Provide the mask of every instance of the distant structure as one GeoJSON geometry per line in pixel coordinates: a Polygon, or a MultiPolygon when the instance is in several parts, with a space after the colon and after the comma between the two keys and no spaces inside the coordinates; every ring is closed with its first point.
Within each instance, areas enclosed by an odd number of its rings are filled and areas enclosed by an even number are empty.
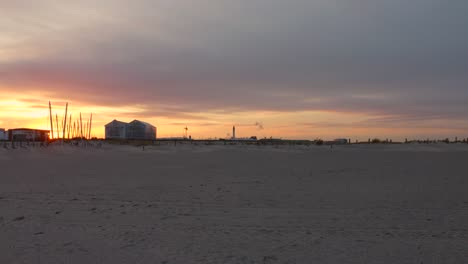
{"type": "Polygon", "coordinates": [[[156,127],[148,123],[142,121],[136,120],[131,121],[133,122],[128,123],[116,120],[113,121],[105,125],[105,139],[124,139],[147,140],[156,140],[157,129],[156,127]]]}
{"type": "Polygon", "coordinates": [[[347,139],[339,138],[341,139],[336,139],[331,143],[336,144],[348,144],[350,143],[350,139],[348,142],[348,139],[347,139]]]}
{"type": "Polygon", "coordinates": [[[219,139],[222,140],[241,141],[256,141],[257,139],[257,137],[256,136],[252,136],[249,138],[244,137],[244,138],[236,136],[236,128],[237,127],[233,126],[232,131],[232,135],[229,139],[229,134],[227,135],[227,139],[219,139]]]}
{"type": "Polygon", "coordinates": [[[0,128],[0,141],[7,140],[8,140],[8,135],[5,129],[4,128],[0,128]]]}
{"type": "Polygon", "coordinates": [[[8,137],[7,139],[11,141],[46,141],[48,140],[50,131],[48,130],[31,129],[27,128],[18,128],[16,129],[9,129],[7,135],[8,133],[8,137]]]}

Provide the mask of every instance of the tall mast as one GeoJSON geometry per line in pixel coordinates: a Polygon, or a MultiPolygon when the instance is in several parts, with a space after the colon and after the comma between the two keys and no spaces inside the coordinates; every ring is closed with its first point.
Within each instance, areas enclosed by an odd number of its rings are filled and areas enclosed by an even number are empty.
{"type": "Polygon", "coordinates": [[[83,131],[82,116],[80,111],[80,122],[79,120],[80,125],[79,123],[80,129],[80,138],[84,137],[83,136],[83,131]]]}
{"type": "Polygon", "coordinates": [[[59,138],[59,126],[58,128],[59,125],[58,120],[58,116],[56,113],[56,126],[57,134],[57,138],[59,138]]]}
{"type": "Polygon", "coordinates": [[[92,121],[92,112],[90,117],[89,132],[89,139],[91,139],[91,135],[92,121]]]}
{"type": "Polygon", "coordinates": [[[84,131],[85,131],[84,134],[85,139],[89,139],[87,138],[88,134],[87,132],[88,130],[88,126],[89,120],[86,120],[85,128],[84,131]]]}
{"type": "Polygon", "coordinates": [[[68,103],[67,101],[66,106],[64,118],[63,131],[62,140],[65,139],[65,134],[67,122],[67,118],[68,114],[67,115],[68,107],[68,103]]]}
{"type": "Polygon", "coordinates": [[[70,114],[68,128],[68,139],[70,139],[70,134],[71,126],[72,114],[70,114]]]}
{"type": "Polygon", "coordinates": [[[49,111],[50,117],[51,133],[51,139],[53,139],[54,135],[53,131],[55,130],[53,130],[52,111],[51,103],[49,100],[49,111]]]}
{"type": "Polygon", "coordinates": [[[77,137],[76,136],[76,121],[73,122],[72,139],[73,138],[77,137]]]}

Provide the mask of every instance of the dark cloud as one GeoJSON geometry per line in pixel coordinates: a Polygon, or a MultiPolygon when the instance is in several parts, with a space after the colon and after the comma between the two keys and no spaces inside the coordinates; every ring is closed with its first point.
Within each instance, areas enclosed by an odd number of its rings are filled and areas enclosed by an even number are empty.
{"type": "Polygon", "coordinates": [[[8,32],[33,32],[19,47],[35,46],[39,55],[0,63],[0,83],[9,86],[32,86],[38,83],[52,94],[108,106],[139,104],[146,108],[145,115],[179,115],[184,118],[195,118],[189,113],[222,110],[227,112],[258,110],[283,111],[323,110],[361,112],[378,115],[388,115],[423,119],[436,117],[464,119],[468,112],[468,37],[466,33],[468,1],[416,0],[412,1],[394,0],[288,1],[270,0],[230,1],[200,0],[195,3],[186,1],[168,1],[104,2],[94,5],[90,0],[75,4],[60,4],[44,1],[36,11],[32,11],[23,4],[11,4],[0,14],[11,22],[29,16],[28,20],[16,28],[9,23],[8,32]],[[56,17],[50,20],[47,15],[55,11],[56,17]],[[61,22],[73,26],[61,28],[61,22]],[[171,109],[164,109],[169,105],[178,106],[171,109]]]}

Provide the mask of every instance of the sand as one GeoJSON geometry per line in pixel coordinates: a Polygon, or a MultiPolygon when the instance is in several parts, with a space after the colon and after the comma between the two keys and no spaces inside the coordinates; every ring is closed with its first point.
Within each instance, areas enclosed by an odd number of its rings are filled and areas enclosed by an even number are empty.
{"type": "Polygon", "coordinates": [[[144,151],[139,147],[105,145],[101,148],[54,147],[44,148],[0,149],[0,263],[331,263],[468,263],[468,144],[440,145],[336,146],[332,149],[325,146],[220,146],[188,145],[147,147],[144,151]]]}

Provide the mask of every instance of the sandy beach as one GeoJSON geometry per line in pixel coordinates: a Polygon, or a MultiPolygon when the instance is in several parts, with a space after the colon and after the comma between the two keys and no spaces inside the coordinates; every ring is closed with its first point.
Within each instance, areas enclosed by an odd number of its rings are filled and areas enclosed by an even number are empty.
{"type": "Polygon", "coordinates": [[[83,148],[67,146],[54,146],[43,148],[0,149],[0,263],[281,263],[468,263],[468,144],[432,144],[428,145],[353,145],[329,147],[325,146],[251,146],[191,145],[139,147],[105,145],[101,148],[83,148]]]}

